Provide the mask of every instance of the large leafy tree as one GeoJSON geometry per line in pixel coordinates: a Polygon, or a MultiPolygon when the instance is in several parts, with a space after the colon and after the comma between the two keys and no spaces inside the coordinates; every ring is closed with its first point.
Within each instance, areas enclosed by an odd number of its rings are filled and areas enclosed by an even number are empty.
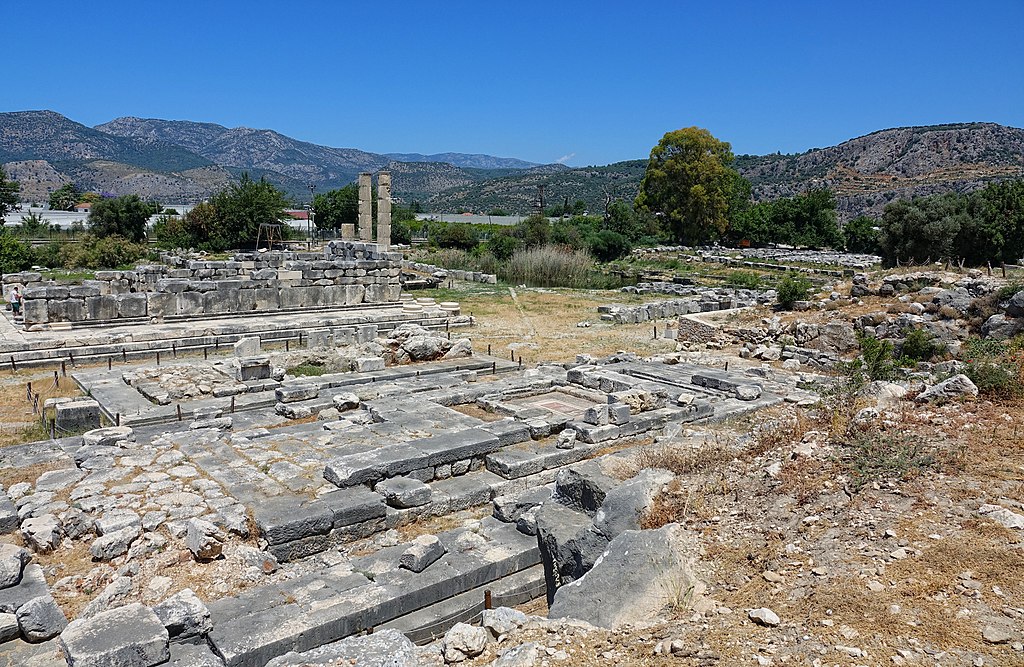
{"type": "Polygon", "coordinates": [[[214,208],[220,228],[219,232],[223,237],[228,247],[239,247],[254,243],[257,239],[261,224],[278,224],[284,215],[284,211],[290,204],[285,194],[263,178],[257,181],[252,180],[247,173],[243,173],[239,181],[230,185],[212,197],[209,202],[214,208]]]}
{"type": "Polygon", "coordinates": [[[119,236],[135,242],[139,242],[145,239],[146,229],[149,217],[154,213],[153,205],[142,200],[136,195],[126,195],[115,198],[103,199],[93,204],[88,220],[90,230],[96,237],[119,236]]]}
{"type": "Polygon", "coordinates": [[[7,180],[6,174],[0,166],[0,218],[4,215],[18,204],[18,193],[20,190],[20,184],[12,180],[7,180]]]}
{"type": "Polygon", "coordinates": [[[338,189],[315,195],[313,202],[315,213],[315,223],[318,229],[339,229],[342,224],[349,224],[356,225],[358,221],[358,185],[350,184],[338,189]]]}
{"type": "Polygon", "coordinates": [[[735,202],[735,194],[739,181],[736,172],[730,166],[734,158],[730,144],[716,139],[706,128],[690,127],[666,133],[658,144],[651,151],[648,163],[635,204],[638,211],[652,213],[663,218],[671,235],[678,241],[693,243],[703,242],[721,235],[728,226],[731,203],[735,202]]]}
{"type": "Polygon", "coordinates": [[[49,206],[51,210],[67,211],[72,209],[76,203],[80,202],[83,193],[72,183],[68,183],[51,193],[49,199],[49,206]]]}

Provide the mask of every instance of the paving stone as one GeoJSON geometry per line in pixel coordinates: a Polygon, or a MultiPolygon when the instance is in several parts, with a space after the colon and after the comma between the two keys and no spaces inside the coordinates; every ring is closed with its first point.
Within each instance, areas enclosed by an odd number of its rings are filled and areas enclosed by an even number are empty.
{"type": "Polygon", "coordinates": [[[170,643],[170,658],[165,667],[224,667],[224,662],[210,648],[206,643],[198,644],[176,643],[170,643]]]}
{"type": "Polygon", "coordinates": [[[507,419],[501,421],[493,422],[482,425],[480,429],[498,437],[500,447],[506,447],[532,440],[530,428],[526,423],[511,419],[507,419]]]}
{"type": "Polygon", "coordinates": [[[52,551],[59,545],[63,535],[60,522],[54,514],[45,514],[37,517],[29,518],[22,522],[21,530],[27,544],[35,551],[39,553],[48,553],[52,551]]]}
{"type": "Polygon", "coordinates": [[[552,489],[546,486],[542,486],[527,490],[523,492],[495,497],[492,502],[494,518],[505,523],[515,523],[526,512],[551,499],[552,489]]]}
{"type": "Polygon", "coordinates": [[[221,555],[226,538],[219,528],[212,523],[203,519],[191,518],[187,523],[185,539],[185,545],[197,560],[213,560],[221,555]]]}
{"type": "Polygon", "coordinates": [[[36,491],[59,491],[73,485],[85,477],[86,472],[76,468],[65,469],[49,471],[40,475],[35,484],[36,491]]]}
{"type": "Polygon", "coordinates": [[[127,528],[141,528],[141,520],[138,514],[132,510],[124,509],[108,511],[94,523],[97,535],[101,536],[113,532],[127,528]]]}
{"type": "Polygon", "coordinates": [[[385,629],[366,636],[351,637],[332,644],[300,653],[291,652],[270,661],[266,667],[323,667],[345,664],[363,667],[419,667],[423,664],[420,660],[414,644],[400,632],[394,629],[385,629]]]}
{"type": "Polygon", "coordinates": [[[168,661],[170,657],[168,632],[155,613],[150,609],[138,603],[132,604],[107,611],[87,619],[75,620],[60,633],[59,645],[67,657],[69,665],[103,667],[151,667],[168,661]]]}
{"type": "Polygon", "coordinates": [[[468,429],[463,431],[426,438],[413,441],[409,444],[427,455],[426,465],[435,466],[488,454],[501,448],[499,438],[481,429],[468,429]]]}
{"type": "Polygon", "coordinates": [[[275,390],[275,396],[277,401],[281,403],[290,403],[294,402],[314,399],[318,397],[319,393],[319,389],[316,385],[308,384],[293,384],[280,387],[275,390]]]}

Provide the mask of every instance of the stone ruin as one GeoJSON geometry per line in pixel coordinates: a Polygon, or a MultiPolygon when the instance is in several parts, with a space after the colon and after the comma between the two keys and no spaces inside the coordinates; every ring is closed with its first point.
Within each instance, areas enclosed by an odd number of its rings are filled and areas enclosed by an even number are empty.
{"type": "Polygon", "coordinates": [[[287,352],[261,350],[257,341],[239,340],[236,358],[182,361],[159,369],[186,384],[209,384],[209,390],[179,391],[168,401],[153,393],[154,366],[80,369],[73,374],[105,414],[121,424],[53,440],[5,448],[0,466],[47,468],[35,481],[13,485],[0,493],[0,531],[21,533],[27,547],[0,552],[7,577],[0,584],[0,625],[9,629],[3,636],[41,642],[0,644],[0,658],[12,646],[30,656],[58,644],[71,664],[117,664],[120,655],[144,656],[132,664],[264,666],[292,651],[306,651],[370,630],[398,629],[415,642],[428,642],[477,612],[485,589],[495,605],[515,605],[549,593],[552,585],[572,575],[556,557],[560,522],[577,519],[546,506],[567,495],[592,459],[678,424],[717,419],[778,403],[790,389],[761,374],[719,371],[667,359],[643,361],[630,354],[526,370],[511,361],[473,354],[464,344],[415,324],[362,331],[362,342],[318,338],[320,354],[343,349],[353,365],[317,376],[293,377],[278,370],[287,352]],[[186,559],[192,572],[225,567],[247,582],[243,588],[223,588],[213,596],[175,587],[169,571],[186,559]],[[87,549],[95,570],[47,582],[35,558],[75,548],[87,549]],[[72,620],[53,601],[66,600],[94,584],[101,592],[72,620]],[[417,534],[409,529],[460,512],[476,518],[458,527],[417,534]],[[267,377],[245,377],[246,360],[258,360],[267,377]],[[232,389],[218,397],[217,381],[232,389]],[[375,353],[378,364],[357,364],[375,353]]]}

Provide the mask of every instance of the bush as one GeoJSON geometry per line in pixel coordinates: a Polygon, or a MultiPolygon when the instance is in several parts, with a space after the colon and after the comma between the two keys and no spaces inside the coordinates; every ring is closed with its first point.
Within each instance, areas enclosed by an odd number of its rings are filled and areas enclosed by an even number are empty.
{"type": "Polygon", "coordinates": [[[927,361],[944,352],[945,346],[935,341],[933,335],[923,329],[911,329],[905,332],[905,337],[901,349],[901,357],[911,362],[922,361],[927,361]]]}
{"type": "Polygon", "coordinates": [[[149,249],[145,244],[134,243],[120,236],[109,236],[98,239],[86,234],[79,243],[67,248],[64,257],[64,268],[113,269],[130,266],[148,255],[149,249]]]}
{"type": "Polygon", "coordinates": [[[748,289],[758,289],[761,285],[761,277],[759,274],[746,271],[731,271],[727,279],[727,284],[734,287],[748,289]]]}
{"type": "Polygon", "coordinates": [[[594,258],[587,252],[569,251],[553,246],[542,246],[517,251],[508,262],[504,263],[499,270],[500,277],[507,282],[514,284],[523,284],[539,287],[582,287],[588,284],[590,274],[594,268],[594,258]]]}
{"type": "Polygon", "coordinates": [[[32,250],[30,245],[26,242],[21,241],[4,229],[0,234],[0,272],[5,273],[19,272],[30,268],[32,264],[32,250]]]}
{"type": "Polygon", "coordinates": [[[151,204],[143,201],[136,195],[126,195],[110,199],[103,199],[95,203],[92,208],[88,219],[90,231],[97,237],[107,237],[116,236],[135,242],[142,241],[145,237],[145,231],[152,208],[151,204]]]}
{"type": "Polygon", "coordinates": [[[479,244],[479,232],[471,225],[456,223],[438,223],[430,226],[429,244],[444,248],[456,248],[467,250],[474,248],[479,244]]]}
{"type": "Polygon", "coordinates": [[[588,239],[589,250],[600,262],[610,262],[625,256],[631,252],[631,245],[625,236],[617,232],[609,230],[603,230],[588,239]]]}
{"type": "Polygon", "coordinates": [[[811,284],[808,279],[796,273],[790,272],[780,282],[777,288],[777,299],[778,303],[783,309],[788,310],[792,309],[794,302],[799,301],[806,300],[811,288],[811,284]]]}
{"type": "Polygon", "coordinates": [[[62,241],[52,241],[44,245],[32,248],[33,263],[38,265],[52,268],[64,266],[65,258],[69,244],[62,241]]]}
{"type": "Polygon", "coordinates": [[[961,355],[965,362],[965,373],[978,388],[980,394],[993,399],[1015,399],[1024,397],[1024,339],[1019,337],[1010,341],[1001,341],[973,338],[968,340],[963,346],[961,355]]]}
{"type": "Polygon", "coordinates": [[[520,246],[520,241],[509,233],[499,232],[491,237],[486,243],[486,250],[494,256],[497,260],[504,261],[510,259],[515,252],[520,246]]]}
{"type": "Polygon", "coordinates": [[[895,378],[896,370],[893,353],[894,347],[892,342],[880,340],[872,336],[860,335],[858,339],[861,349],[861,357],[863,361],[863,369],[870,381],[889,380],[895,378]]]}

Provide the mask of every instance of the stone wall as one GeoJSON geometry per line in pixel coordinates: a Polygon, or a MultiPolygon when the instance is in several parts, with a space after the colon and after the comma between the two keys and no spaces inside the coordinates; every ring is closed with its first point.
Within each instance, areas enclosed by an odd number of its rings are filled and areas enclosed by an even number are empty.
{"type": "Polygon", "coordinates": [[[430,274],[440,279],[442,273],[445,279],[450,278],[458,280],[488,284],[497,284],[497,275],[479,272],[450,269],[430,264],[409,261],[407,260],[402,264],[410,269],[430,274]]]}
{"type": "Polygon", "coordinates": [[[329,243],[322,253],[280,252],[240,253],[230,260],[205,260],[166,255],[161,257],[163,264],[141,265],[130,271],[98,271],[93,280],[69,286],[41,280],[39,273],[9,274],[3,278],[5,293],[17,283],[23,287],[25,326],[59,322],[102,322],[183,316],[224,315],[375,303],[398,302],[400,294],[401,254],[379,251],[378,245],[349,241],[329,243]]]}

